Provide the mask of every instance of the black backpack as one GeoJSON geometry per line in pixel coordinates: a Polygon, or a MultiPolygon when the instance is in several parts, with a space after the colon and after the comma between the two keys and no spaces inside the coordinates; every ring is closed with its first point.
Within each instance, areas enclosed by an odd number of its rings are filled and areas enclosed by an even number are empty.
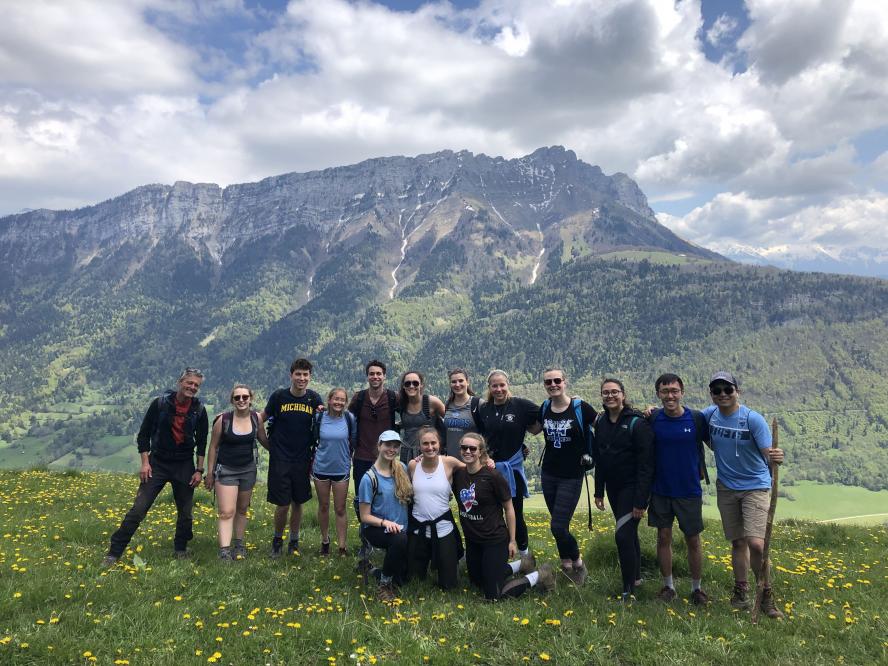
{"type": "MultiPolygon", "coordinates": [[[[397,394],[392,389],[384,389],[387,396],[391,420],[389,429],[396,430],[396,414],[397,394]]],[[[355,410],[353,414],[357,424],[358,430],[360,427],[360,417],[362,410],[363,404],[366,398],[368,389],[363,389],[356,394],[354,398],[355,404],[355,410]]]]}

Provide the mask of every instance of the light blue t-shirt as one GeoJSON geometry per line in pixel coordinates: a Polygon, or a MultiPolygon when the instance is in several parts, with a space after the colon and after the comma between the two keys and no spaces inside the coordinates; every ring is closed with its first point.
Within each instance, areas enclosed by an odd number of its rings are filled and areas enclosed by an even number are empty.
{"type": "Polygon", "coordinates": [[[716,405],[710,405],[703,410],[703,414],[709,424],[710,435],[718,474],[718,480],[730,489],[741,491],[763,489],[769,489],[771,485],[770,472],[761,450],[770,448],[772,444],[771,432],[764,418],[759,414],[742,405],[730,416],[723,416],[716,405]]]}
{"type": "Polygon", "coordinates": [[[312,470],[314,474],[337,475],[349,475],[351,459],[351,451],[349,443],[349,431],[345,416],[334,418],[326,412],[321,417],[319,442],[316,452],[312,470]]]}
{"type": "MultiPolygon", "coordinates": [[[[394,521],[406,529],[408,519],[406,506],[400,503],[395,494],[395,485],[394,478],[384,476],[377,471],[378,489],[374,498],[373,493],[372,482],[367,472],[361,479],[358,492],[359,502],[363,504],[371,504],[371,514],[385,520],[394,521]]],[[[408,468],[400,462],[406,474],[408,468]]]]}

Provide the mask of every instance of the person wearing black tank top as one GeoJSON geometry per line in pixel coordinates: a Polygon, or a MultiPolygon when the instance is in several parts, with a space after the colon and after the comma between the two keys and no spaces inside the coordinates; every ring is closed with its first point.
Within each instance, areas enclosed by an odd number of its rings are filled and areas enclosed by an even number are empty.
{"type": "Polygon", "coordinates": [[[208,471],[204,483],[207,490],[216,489],[218,520],[219,558],[224,561],[243,559],[246,554],[244,539],[247,515],[257,474],[258,452],[256,446],[256,439],[268,450],[268,443],[265,431],[252,407],[253,390],[243,384],[235,384],[229,397],[234,409],[218,416],[214,421],[208,456],[208,471]]]}

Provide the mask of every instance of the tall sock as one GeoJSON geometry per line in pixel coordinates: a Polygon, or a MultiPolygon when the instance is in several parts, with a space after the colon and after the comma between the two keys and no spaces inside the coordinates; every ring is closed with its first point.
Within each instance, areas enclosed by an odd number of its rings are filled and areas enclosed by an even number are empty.
{"type": "Polygon", "coordinates": [[[512,573],[515,574],[519,573],[521,563],[520,560],[518,560],[509,563],[510,568],[512,569],[512,573]]]}
{"type": "Polygon", "coordinates": [[[701,589],[701,579],[693,579],[692,582],[692,591],[695,591],[701,589]]]}
{"type": "Polygon", "coordinates": [[[525,575],[526,579],[527,579],[530,586],[533,587],[538,582],[539,574],[538,570],[525,575]]]}
{"type": "Polygon", "coordinates": [[[277,529],[274,533],[274,537],[282,539],[284,535],[284,531],[283,530],[277,531],[277,529]]]}
{"type": "Polygon", "coordinates": [[[674,589],[674,584],[673,577],[674,576],[670,575],[668,576],[663,576],[664,586],[674,589]]]}

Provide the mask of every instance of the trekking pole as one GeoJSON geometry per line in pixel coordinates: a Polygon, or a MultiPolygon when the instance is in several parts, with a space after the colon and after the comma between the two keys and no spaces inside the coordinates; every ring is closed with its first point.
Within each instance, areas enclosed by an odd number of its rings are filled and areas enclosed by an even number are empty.
{"type": "Polygon", "coordinates": [[[588,473],[584,473],[585,482],[587,498],[588,512],[588,528],[591,532],[593,526],[591,498],[590,493],[588,480],[589,476],[588,473]]]}
{"type": "MultiPolygon", "coordinates": [[[[762,556],[761,569],[759,573],[756,588],[755,602],[751,616],[752,623],[757,624],[762,600],[765,588],[770,586],[770,570],[769,555],[772,530],[778,495],[778,466],[770,461],[768,463],[771,475],[771,495],[767,518],[767,522],[762,556]]],[[[776,417],[774,417],[771,424],[772,438],[772,448],[778,448],[778,429],[776,417]]]]}

